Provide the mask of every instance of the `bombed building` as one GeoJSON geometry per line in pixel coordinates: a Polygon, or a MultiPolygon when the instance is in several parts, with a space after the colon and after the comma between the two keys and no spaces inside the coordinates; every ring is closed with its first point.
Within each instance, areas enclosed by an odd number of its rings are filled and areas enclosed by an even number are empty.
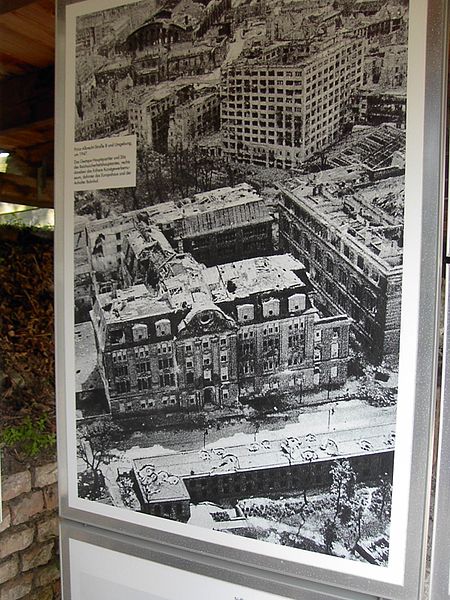
{"type": "Polygon", "coordinates": [[[338,35],[323,40],[300,42],[278,42],[261,50],[256,56],[247,56],[224,69],[222,75],[222,95],[221,118],[224,153],[233,159],[269,167],[292,168],[326,148],[338,139],[351,120],[350,107],[352,95],[363,85],[364,39],[347,39],[338,35]]]}
{"type": "Polygon", "coordinates": [[[168,144],[169,150],[184,149],[195,144],[198,139],[219,130],[220,124],[220,100],[218,94],[213,91],[209,91],[201,95],[185,105],[177,107],[171,117],[168,134],[168,144]]]}
{"type": "Polygon", "coordinates": [[[386,173],[384,178],[373,183],[367,170],[347,167],[337,167],[316,177],[296,178],[280,185],[280,248],[292,253],[304,262],[319,295],[321,304],[332,312],[344,312],[352,318],[352,324],[357,334],[375,360],[388,359],[397,362],[399,350],[403,237],[404,176],[386,173]]]}
{"type": "Polygon", "coordinates": [[[328,434],[293,437],[274,437],[255,441],[249,444],[233,445],[138,459],[134,460],[131,475],[142,512],[181,521],[187,522],[190,516],[190,505],[202,502],[213,502],[217,504],[233,505],[240,498],[290,494],[303,490],[330,485],[330,468],[336,458],[345,457],[355,470],[358,482],[368,481],[393,471],[394,427],[393,423],[365,430],[340,431],[333,433],[332,437],[328,434]]]}
{"type": "Polygon", "coordinates": [[[146,52],[150,47],[171,46],[185,42],[193,42],[202,36],[212,27],[221,22],[231,7],[231,0],[209,0],[188,2],[177,0],[168,0],[159,8],[141,25],[129,34],[126,41],[126,48],[133,53],[146,52]]]}
{"type": "Polygon", "coordinates": [[[349,320],[345,314],[323,316],[314,304],[314,294],[303,263],[288,254],[272,256],[272,219],[258,194],[247,183],[231,188],[223,188],[200,194],[176,204],[170,202],[91,223],[77,233],[77,239],[85,235],[94,304],[91,317],[95,335],[99,366],[111,412],[146,410],[200,409],[206,402],[218,405],[234,404],[238,399],[256,399],[272,390],[302,393],[308,390],[337,387],[345,382],[347,375],[349,320]]]}
{"type": "Polygon", "coordinates": [[[77,247],[84,241],[89,248],[91,267],[97,275],[101,272],[104,285],[110,278],[117,279],[115,275],[123,261],[123,239],[132,229],[141,231],[143,226],[153,226],[161,231],[165,240],[163,245],[179,252],[189,252],[199,261],[209,266],[214,264],[250,258],[273,252],[273,219],[261,197],[249,184],[244,183],[231,187],[220,188],[197,194],[176,202],[170,201],[127,213],[119,217],[101,219],[90,223],[76,231],[75,243],[77,247]]]}
{"type": "Polygon", "coordinates": [[[228,263],[208,268],[198,263],[188,254],[176,254],[158,270],[159,277],[155,286],[137,284],[97,296],[92,315],[101,372],[104,379],[105,391],[113,413],[149,409],[158,410],[199,409],[208,403],[220,406],[233,404],[239,399],[262,396],[270,390],[308,390],[341,385],[347,377],[349,319],[344,315],[322,317],[312,301],[312,290],[304,266],[290,255],[279,255],[228,263]]]}
{"type": "Polygon", "coordinates": [[[129,104],[128,113],[129,129],[130,133],[135,133],[139,142],[145,144],[151,149],[161,152],[167,152],[169,123],[170,117],[178,106],[190,101],[194,98],[193,86],[179,82],[167,82],[159,85],[144,94],[139,90],[135,93],[129,104]]]}

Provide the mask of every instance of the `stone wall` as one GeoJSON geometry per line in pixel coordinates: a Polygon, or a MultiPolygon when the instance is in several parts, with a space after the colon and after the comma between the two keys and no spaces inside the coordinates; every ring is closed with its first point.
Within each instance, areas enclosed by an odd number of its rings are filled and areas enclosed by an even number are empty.
{"type": "Polygon", "coordinates": [[[0,524],[0,600],[60,600],[58,523],[57,463],[53,461],[36,466],[16,468],[12,474],[3,474],[2,481],[3,520],[0,524]]]}

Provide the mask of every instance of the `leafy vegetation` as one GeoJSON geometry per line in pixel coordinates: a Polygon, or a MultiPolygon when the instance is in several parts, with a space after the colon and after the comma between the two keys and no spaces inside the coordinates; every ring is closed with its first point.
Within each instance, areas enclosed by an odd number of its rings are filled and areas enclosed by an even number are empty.
{"type": "Polygon", "coordinates": [[[6,427],[0,434],[0,446],[8,448],[12,448],[17,452],[28,457],[35,457],[41,453],[54,447],[56,443],[56,434],[47,432],[47,418],[45,415],[33,421],[29,416],[25,417],[23,421],[20,425],[6,427]]]}
{"type": "Polygon", "coordinates": [[[389,552],[388,542],[391,505],[392,487],[389,475],[385,474],[376,481],[369,483],[357,482],[356,474],[350,462],[345,458],[333,462],[330,466],[330,486],[324,489],[309,490],[306,498],[306,490],[277,498],[260,497],[241,499],[237,504],[240,513],[248,519],[248,529],[236,531],[238,534],[304,549],[313,547],[313,551],[351,558],[358,556],[358,546],[363,543],[380,564],[386,564],[389,552]]]}
{"type": "Polygon", "coordinates": [[[103,497],[106,492],[103,473],[100,468],[109,464],[114,452],[111,448],[114,437],[121,432],[120,428],[109,420],[102,420],[81,427],[78,432],[78,438],[77,455],[84,462],[88,468],[88,472],[82,475],[79,481],[79,487],[80,495],[89,499],[98,499],[103,497]],[[86,488],[89,492],[89,496],[83,496],[83,492],[86,488]]]}

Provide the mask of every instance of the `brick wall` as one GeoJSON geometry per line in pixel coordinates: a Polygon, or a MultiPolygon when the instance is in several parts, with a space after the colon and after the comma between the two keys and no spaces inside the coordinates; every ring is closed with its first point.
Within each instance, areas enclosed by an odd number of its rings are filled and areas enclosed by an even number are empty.
{"type": "Polygon", "coordinates": [[[60,600],[58,529],[57,464],[53,461],[36,466],[16,468],[12,474],[3,474],[2,481],[3,520],[0,524],[0,600],[60,600]]]}

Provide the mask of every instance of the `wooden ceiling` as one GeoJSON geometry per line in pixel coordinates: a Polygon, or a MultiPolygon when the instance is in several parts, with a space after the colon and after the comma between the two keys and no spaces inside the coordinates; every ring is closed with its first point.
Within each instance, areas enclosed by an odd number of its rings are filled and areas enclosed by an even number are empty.
{"type": "Polygon", "coordinates": [[[53,206],[53,157],[54,135],[54,62],[55,40],[55,0],[0,0],[0,149],[11,152],[7,174],[0,174],[0,201],[47,207],[53,206]]]}

